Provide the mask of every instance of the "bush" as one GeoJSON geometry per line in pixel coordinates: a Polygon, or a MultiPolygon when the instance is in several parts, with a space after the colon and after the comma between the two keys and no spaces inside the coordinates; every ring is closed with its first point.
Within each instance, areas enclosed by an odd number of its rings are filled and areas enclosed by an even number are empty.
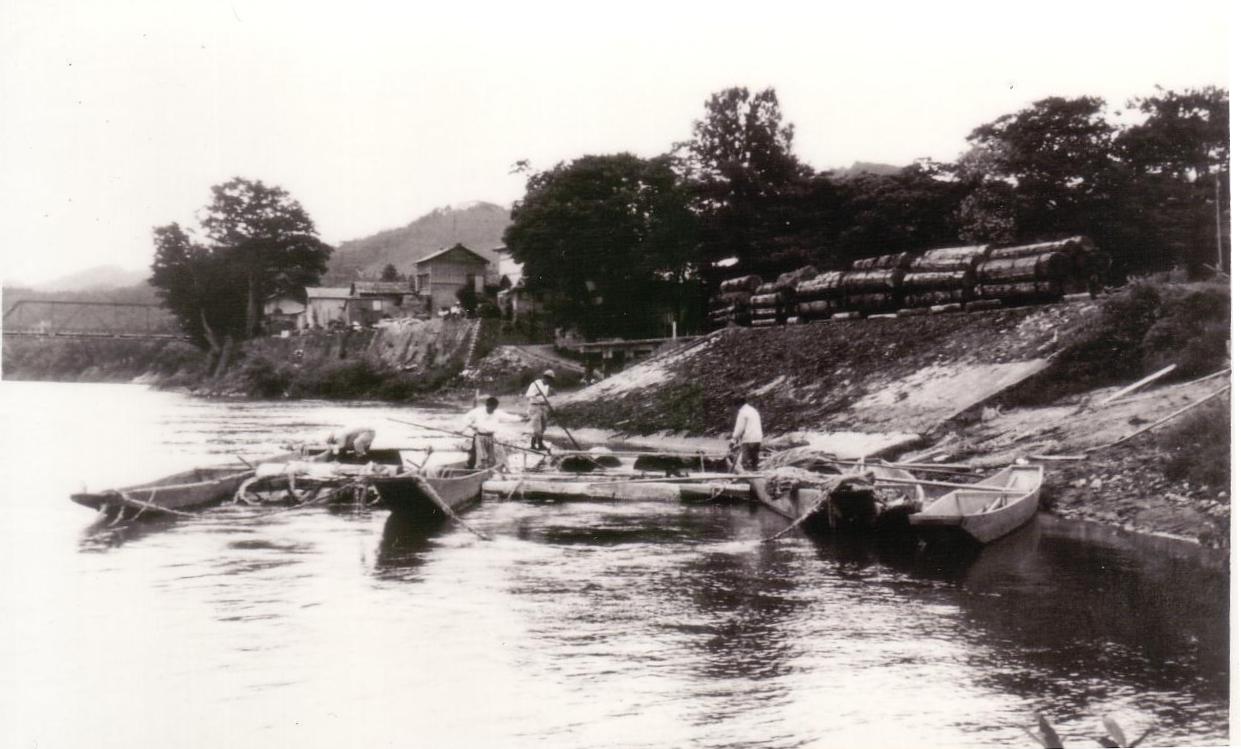
{"type": "Polygon", "coordinates": [[[1141,345],[1143,368],[1152,372],[1171,364],[1178,365],[1175,377],[1185,379],[1201,376],[1215,371],[1227,354],[1227,344],[1230,334],[1230,299],[1227,289],[1216,286],[1205,286],[1188,292],[1182,297],[1166,301],[1160,318],[1146,332],[1141,345]]]}
{"type": "Polygon", "coordinates": [[[1214,371],[1222,365],[1229,335],[1229,293],[1226,287],[1208,284],[1157,284],[1145,282],[1135,284],[1106,300],[1097,313],[1066,335],[1065,345],[1047,370],[1012,393],[1004,402],[1008,405],[1038,405],[1097,388],[1129,382],[1171,364],[1178,366],[1170,380],[1191,378],[1214,371]]]}
{"type": "Polygon", "coordinates": [[[273,398],[285,395],[288,391],[294,379],[292,373],[282,365],[264,356],[259,355],[248,357],[241,367],[239,375],[248,393],[261,398],[273,398]]]}
{"type": "Polygon", "coordinates": [[[303,370],[302,376],[295,380],[290,393],[295,397],[318,397],[330,399],[347,399],[365,397],[378,388],[385,380],[384,374],[367,360],[355,360],[324,365],[320,370],[303,370]]]}
{"type": "Polygon", "coordinates": [[[1230,481],[1230,455],[1231,441],[1229,401],[1225,398],[1219,398],[1185,414],[1176,422],[1156,433],[1159,446],[1164,450],[1163,469],[1169,479],[1190,482],[1195,488],[1204,485],[1227,489],[1230,481]]]}

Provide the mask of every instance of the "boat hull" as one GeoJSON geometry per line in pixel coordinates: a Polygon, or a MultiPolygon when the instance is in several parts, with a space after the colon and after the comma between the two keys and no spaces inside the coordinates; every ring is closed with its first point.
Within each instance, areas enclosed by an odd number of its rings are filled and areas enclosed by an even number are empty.
{"type": "MultiPolygon", "coordinates": [[[[155,515],[188,512],[211,506],[231,498],[244,481],[254,475],[254,470],[237,464],[190,469],[151,482],[97,492],[78,492],[70,495],[70,501],[113,516],[130,509],[137,513],[155,515]]],[[[265,458],[263,462],[285,461],[298,457],[296,453],[265,458]]]]}
{"type": "Polygon", "coordinates": [[[910,523],[916,531],[931,542],[963,537],[979,544],[987,544],[1011,533],[1032,520],[1037,513],[1043,478],[1042,466],[1014,466],[976,484],[974,488],[950,492],[930,505],[925,510],[910,517],[910,523]]]}
{"type": "Polygon", "coordinates": [[[445,512],[425,488],[430,487],[437,497],[453,512],[459,512],[469,508],[481,499],[483,483],[493,474],[491,469],[479,471],[461,468],[448,468],[437,476],[425,476],[402,475],[370,478],[368,482],[378,493],[377,506],[397,512],[435,517],[445,517],[445,512]]]}

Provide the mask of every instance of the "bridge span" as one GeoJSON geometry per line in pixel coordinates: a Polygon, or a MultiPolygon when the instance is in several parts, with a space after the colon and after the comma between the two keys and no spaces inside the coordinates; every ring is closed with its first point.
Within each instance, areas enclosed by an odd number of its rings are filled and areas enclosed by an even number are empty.
{"type": "Polygon", "coordinates": [[[55,299],[21,299],[8,306],[0,323],[4,336],[93,338],[186,339],[173,316],[162,305],[150,303],[104,302],[55,299]]]}

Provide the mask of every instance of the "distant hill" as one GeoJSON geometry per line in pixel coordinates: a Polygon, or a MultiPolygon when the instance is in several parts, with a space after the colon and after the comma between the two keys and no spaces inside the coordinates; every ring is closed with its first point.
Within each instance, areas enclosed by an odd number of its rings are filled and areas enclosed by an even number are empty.
{"type": "Polygon", "coordinates": [[[36,288],[20,286],[4,286],[0,291],[4,309],[9,309],[13,302],[24,299],[52,299],[70,301],[138,303],[147,304],[160,302],[155,289],[144,281],[136,284],[108,288],[96,287],[72,290],[44,290],[42,286],[36,288]]]}
{"type": "Polygon", "coordinates": [[[130,287],[144,283],[149,275],[149,270],[129,270],[113,265],[100,265],[53,279],[42,283],[30,285],[31,289],[41,292],[70,292],[103,290],[130,287]]]}
{"type": "Polygon", "coordinates": [[[415,220],[405,227],[383,231],[368,237],[342,242],[332,255],[327,272],[321,282],[325,285],[344,285],[358,277],[378,277],[385,265],[393,264],[401,274],[412,274],[414,263],[426,255],[459,242],[495,262],[494,248],[503,244],[503,232],[511,222],[509,209],[483,201],[453,206],[438,208],[415,220]]]}
{"type": "Polygon", "coordinates": [[[881,176],[891,175],[899,173],[904,167],[890,164],[871,162],[865,162],[855,161],[850,167],[831,170],[834,175],[838,177],[850,177],[865,173],[868,173],[881,176]]]}

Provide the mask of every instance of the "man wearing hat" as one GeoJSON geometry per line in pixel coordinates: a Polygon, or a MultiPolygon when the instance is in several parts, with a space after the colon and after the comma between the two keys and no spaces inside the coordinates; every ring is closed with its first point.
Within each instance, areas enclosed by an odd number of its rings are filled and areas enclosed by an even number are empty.
{"type": "Polygon", "coordinates": [[[550,382],[555,379],[555,373],[549,369],[533,381],[525,393],[532,430],[531,443],[531,449],[547,451],[543,438],[547,424],[550,407],[549,398],[551,394],[550,382]]]}

